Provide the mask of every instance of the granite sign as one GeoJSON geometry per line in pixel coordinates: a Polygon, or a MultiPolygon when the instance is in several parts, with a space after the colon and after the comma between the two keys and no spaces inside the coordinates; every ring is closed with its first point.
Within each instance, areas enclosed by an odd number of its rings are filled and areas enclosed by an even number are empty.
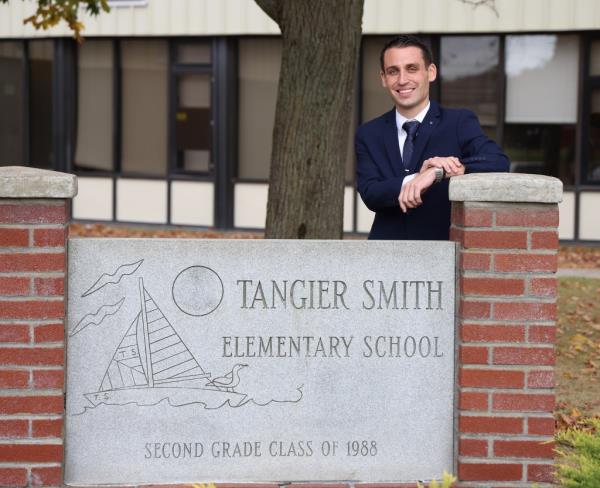
{"type": "Polygon", "coordinates": [[[291,241],[126,239],[71,239],[69,245],[67,386],[65,483],[74,485],[216,481],[246,482],[316,480],[409,481],[439,477],[444,470],[453,471],[454,336],[455,296],[455,243],[446,242],[291,241]]]}

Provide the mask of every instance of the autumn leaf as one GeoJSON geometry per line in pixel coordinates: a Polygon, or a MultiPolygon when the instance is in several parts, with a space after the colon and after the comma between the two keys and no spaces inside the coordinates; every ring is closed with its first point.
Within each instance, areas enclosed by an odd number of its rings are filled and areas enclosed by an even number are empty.
{"type": "MultiPolygon", "coordinates": [[[[97,15],[102,11],[109,12],[108,0],[37,0],[37,7],[34,14],[24,20],[24,24],[30,24],[37,30],[41,29],[46,30],[51,28],[63,21],[65,21],[73,33],[78,42],[82,41],[81,33],[85,27],[79,20],[79,14],[81,9],[91,15],[97,15]]],[[[6,3],[8,0],[0,0],[0,3],[6,3]]]]}
{"type": "Polygon", "coordinates": [[[570,349],[580,352],[584,351],[587,347],[595,347],[595,344],[587,337],[581,333],[576,333],[569,339],[570,349]]]}

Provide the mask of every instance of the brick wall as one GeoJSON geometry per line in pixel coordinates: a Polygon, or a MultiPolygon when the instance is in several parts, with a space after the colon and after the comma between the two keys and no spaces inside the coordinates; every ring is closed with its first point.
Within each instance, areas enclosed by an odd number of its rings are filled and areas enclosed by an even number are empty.
{"type": "Polygon", "coordinates": [[[60,486],[62,482],[63,445],[64,327],[65,244],[67,215],[67,204],[65,200],[42,200],[30,199],[18,200],[0,199],[0,467],[0,486],[60,486]]]}
{"type": "Polygon", "coordinates": [[[556,277],[558,238],[558,209],[556,203],[497,203],[453,202],[451,238],[459,243],[460,264],[459,275],[459,351],[458,474],[463,486],[501,486],[503,482],[510,482],[509,486],[530,486],[534,482],[552,482],[553,460],[553,445],[550,441],[554,433],[554,381],[556,298],[557,286],[556,277]]]}
{"type": "Polygon", "coordinates": [[[65,271],[66,259],[65,244],[69,202],[76,192],[75,176],[36,169],[16,167],[0,167],[0,486],[62,486],[64,386],[64,359],[65,271]]]}
{"type": "MultiPolygon", "coordinates": [[[[556,264],[558,212],[557,205],[563,190],[558,180],[526,175],[499,175],[500,181],[490,181],[491,176],[466,175],[452,180],[449,193],[453,203],[451,238],[459,242],[459,331],[458,386],[458,474],[460,487],[525,487],[536,481],[543,485],[552,480],[553,454],[551,441],[554,430],[554,351],[556,304],[556,264]],[[523,203],[519,198],[538,200],[547,203],[523,203]]],[[[62,486],[64,386],[65,242],[69,200],[76,192],[75,177],[31,169],[27,178],[23,178],[24,168],[0,168],[0,486],[62,486]]],[[[336,483],[327,487],[376,488],[381,485],[336,483]]],[[[297,488],[318,487],[324,485],[292,483],[297,488]]],[[[220,488],[244,486],[221,484],[220,488]]],[[[249,487],[278,487],[274,484],[249,487]]]]}

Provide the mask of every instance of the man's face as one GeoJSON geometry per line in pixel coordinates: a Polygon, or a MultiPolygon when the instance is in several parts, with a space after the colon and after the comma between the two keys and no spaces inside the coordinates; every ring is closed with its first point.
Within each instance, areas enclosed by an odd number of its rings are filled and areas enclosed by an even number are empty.
{"type": "Polygon", "coordinates": [[[397,111],[409,119],[415,116],[427,105],[429,99],[429,84],[436,79],[436,68],[433,63],[426,67],[421,50],[417,47],[410,46],[408,47],[394,47],[385,51],[384,58],[384,69],[381,73],[382,84],[389,92],[396,105],[397,111]]]}

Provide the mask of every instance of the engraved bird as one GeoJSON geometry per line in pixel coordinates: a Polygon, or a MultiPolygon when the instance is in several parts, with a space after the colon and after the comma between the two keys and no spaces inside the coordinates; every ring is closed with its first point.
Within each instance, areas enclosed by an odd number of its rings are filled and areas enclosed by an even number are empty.
{"type": "Polygon", "coordinates": [[[231,371],[223,376],[217,377],[208,382],[206,386],[214,386],[220,389],[224,389],[226,391],[234,392],[234,388],[238,385],[240,381],[239,372],[241,369],[248,366],[247,364],[236,364],[231,371]]]}

